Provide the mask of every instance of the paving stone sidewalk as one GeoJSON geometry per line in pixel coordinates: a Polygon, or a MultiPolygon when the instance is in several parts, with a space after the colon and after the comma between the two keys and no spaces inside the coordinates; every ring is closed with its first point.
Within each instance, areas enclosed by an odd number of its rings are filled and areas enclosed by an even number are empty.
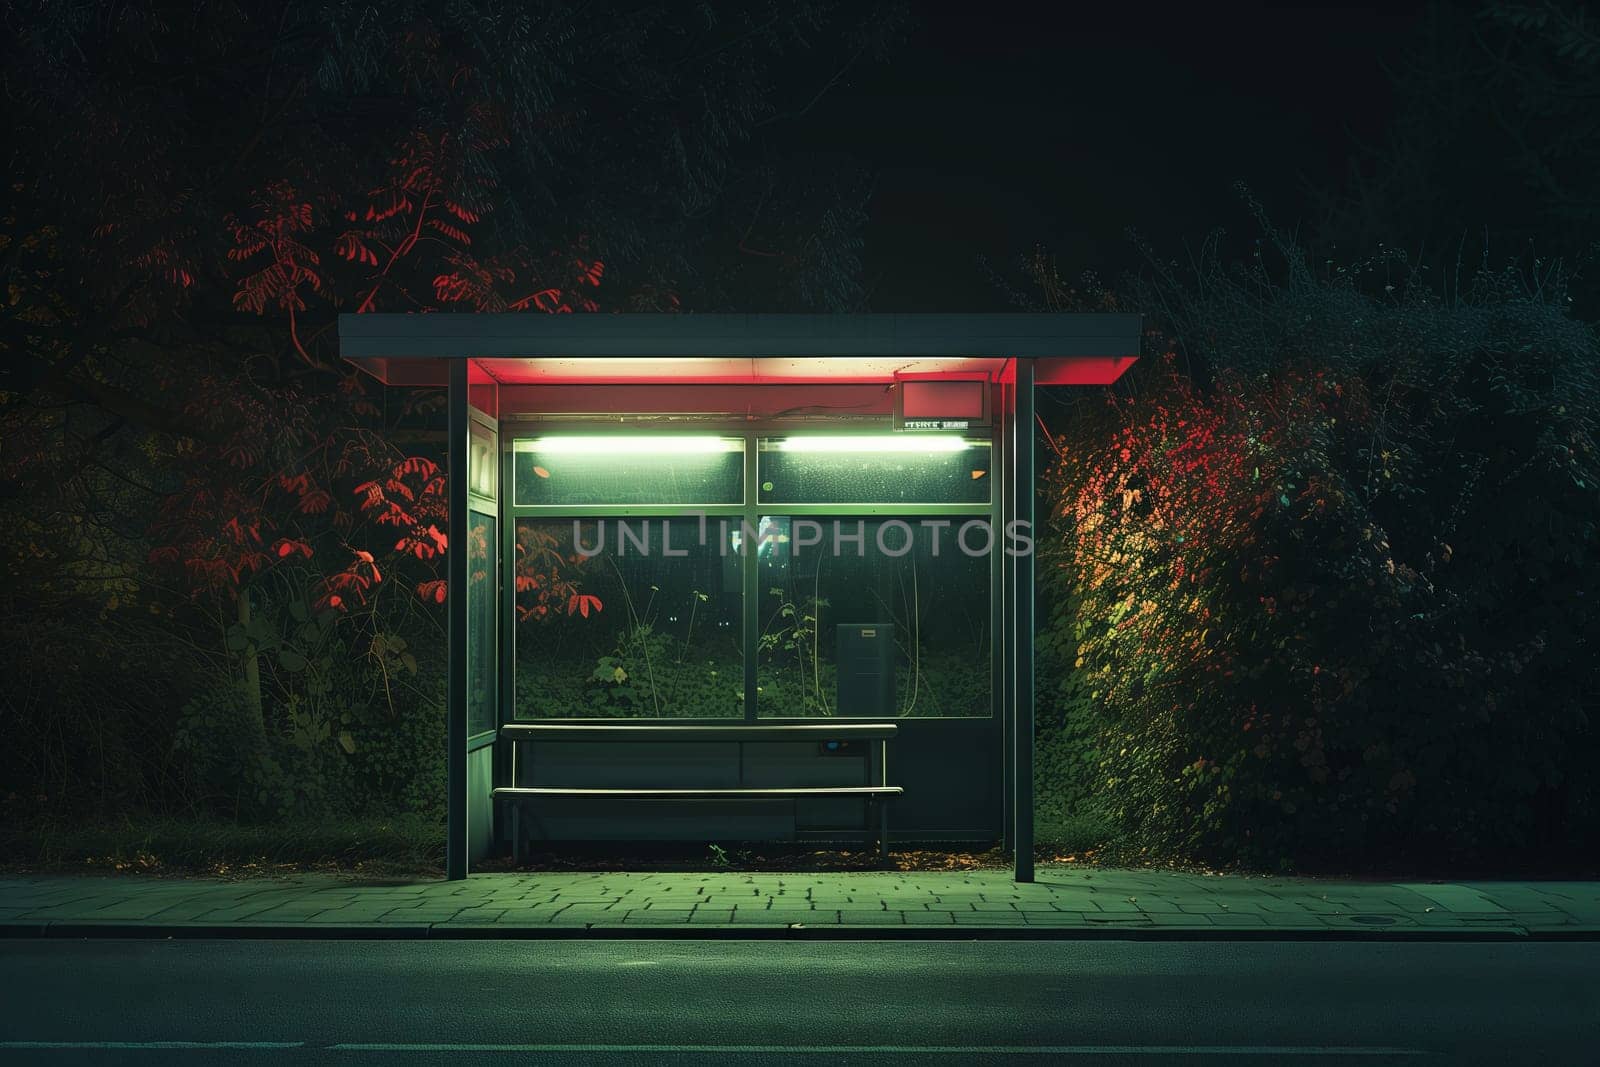
{"type": "Polygon", "coordinates": [[[796,873],[566,873],[482,874],[463,881],[365,882],[327,874],[240,881],[125,876],[25,876],[0,878],[0,936],[388,936],[411,937],[530,936],[920,936],[1351,937],[1600,937],[1600,882],[1384,883],[1041,866],[1034,884],[1018,885],[1006,871],[796,873]]]}

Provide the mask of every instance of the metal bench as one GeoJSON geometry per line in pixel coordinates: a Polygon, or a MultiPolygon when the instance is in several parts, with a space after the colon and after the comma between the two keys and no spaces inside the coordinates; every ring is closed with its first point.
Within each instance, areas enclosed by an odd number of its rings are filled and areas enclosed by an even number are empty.
{"type": "MultiPolygon", "coordinates": [[[[837,723],[750,725],[613,725],[517,723],[503,726],[499,736],[515,745],[537,743],[638,743],[731,742],[739,745],[739,786],[694,788],[596,788],[511,785],[492,790],[496,802],[510,804],[510,831],[513,861],[521,861],[521,808],[542,799],[598,799],[635,801],[690,800],[773,800],[835,797],[865,800],[868,827],[876,821],[879,855],[887,857],[889,801],[904,789],[887,784],[887,743],[898,731],[893,723],[837,723]],[[783,742],[863,742],[864,782],[858,786],[743,786],[744,745],[783,742]]],[[[517,779],[513,755],[513,782],[517,779]]]]}

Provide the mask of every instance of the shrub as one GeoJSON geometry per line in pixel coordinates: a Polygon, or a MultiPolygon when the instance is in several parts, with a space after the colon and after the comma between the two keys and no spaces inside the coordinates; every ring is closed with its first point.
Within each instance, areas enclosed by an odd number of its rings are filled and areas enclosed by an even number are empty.
{"type": "Polygon", "coordinates": [[[433,677],[430,697],[426,686],[400,700],[393,711],[383,710],[352,730],[351,748],[343,760],[345,805],[352,815],[378,817],[408,813],[444,820],[447,792],[446,696],[443,675],[433,677]]]}
{"type": "Polygon", "coordinates": [[[436,699],[408,701],[390,714],[363,713],[352,717],[354,724],[336,737],[327,721],[311,729],[290,710],[282,729],[264,729],[249,710],[244,692],[235,684],[222,680],[201,691],[183,707],[172,739],[178,765],[185,768],[184,792],[192,809],[251,823],[362,816],[398,816],[406,813],[442,819],[445,794],[444,701],[441,682],[436,699]]]}
{"type": "Polygon", "coordinates": [[[1277,866],[1336,859],[1367,864],[1399,853],[1468,856],[1538,845],[1570,846],[1597,832],[1596,727],[1589,721],[1600,632],[1600,493],[1595,465],[1596,342],[1591,331],[1563,316],[1559,289],[1530,292],[1494,275],[1448,303],[1409,276],[1380,290],[1337,271],[1316,277],[1285,243],[1285,279],[1208,264],[1192,286],[1164,279],[1161,301],[1183,346],[1138,368],[1128,388],[1066,422],[1047,488],[1054,525],[1041,571],[1052,611],[1039,643],[1050,679],[1040,735],[1064,737],[1061,795],[1083,786],[1149,848],[1277,866]],[[1087,779],[1073,777],[1086,753],[1098,753],[1087,779]]]}

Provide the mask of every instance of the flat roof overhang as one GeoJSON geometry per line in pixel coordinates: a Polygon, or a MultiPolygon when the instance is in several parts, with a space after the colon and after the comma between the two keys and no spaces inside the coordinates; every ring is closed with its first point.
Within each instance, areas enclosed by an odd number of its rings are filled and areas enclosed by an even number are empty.
{"type": "Polygon", "coordinates": [[[449,361],[469,359],[474,379],[507,385],[614,384],[677,382],[688,384],[761,384],[894,381],[899,376],[980,376],[1005,381],[1013,358],[1035,358],[1037,384],[1111,384],[1137,360],[1142,320],[1131,314],[591,314],[575,315],[436,313],[340,315],[339,332],[342,356],[388,384],[443,385],[449,361]]]}

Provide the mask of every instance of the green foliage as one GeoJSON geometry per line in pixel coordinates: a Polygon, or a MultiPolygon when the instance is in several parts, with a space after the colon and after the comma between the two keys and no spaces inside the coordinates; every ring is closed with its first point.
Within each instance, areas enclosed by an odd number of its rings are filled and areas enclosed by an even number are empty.
{"type": "Polygon", "coordinates": [[[205,690],[184,705],[172,737],[177,766],[183,768],[185,793],[191,807],[251,823],[331,817],[413,814],[442,819],[444,803],[444,693],[441,679],[432,699],[409,702],[394,714],[355,707],[339,714],[348,725],[335,734],[329,715],[292,697],[274,728],[262,729],[239,686],[224,682],[205,690]]]}
{"type": "Polygon", "coordinates": [[[762,714],[776,716],[819,717],[833,714],[833,701],[831,695],[837,692],[837,667],[827,661],[819,662],[814,674],[808,657],[803,666],[795,664],[759,665],[758,670],[758,706],[762,714]],[[818,693],[830,695],[825,704],[819,700],[818,693]]]}
{"type": "MultiPolygon", "coordinates": [[[[464,6],[233,3],[180,10],[142,1],[100,11],[65,3],[4,0],[0,52],[20,93],[7,114],[15,157],[0,235],[9,312],[0,335],[0,492],[10,524],[0,557],[0,800],[11,814],[216,811],[256,820],[375,810],[435,811],[443,795],[439,686],[445,584],[432,563],[444,543],[438,390],[381,390],[338,359],[336,312],[464,307],[491,311],[846,310],[860,302],[860,239],[867,185],[848,163],[807,166],[768,152],[760,164],[739,142],[801,114],[852,66],[879,58],[898,35],[902,9],[832,3],[647,5],[622,12],[577,4],[464,6]],[[399,436],[427,440],[432,459],[393,448],[399,436]],[[331,628],[313,603],[345,612],[331,628]]],[[[697,709],[713,698],[715,664],[655,658],[650,701],[697,709]]],[[[578,677],[555,700],[580,707],[600,685],[578,677]]]]}
{"type": "Polygon", "coordinates": [[[593,714],[629,717],[711,717],[740,714],[742,706],[742,673],[737,662],[721,665],[711,651],[675,639],[646,623],[628,629],[613,655],[600,658],[591,676],[588,702],[593,714]]]}
{"type": "Polygon", "coordinates": [[[441,870],[445,837],[442,820],[424,815],[295,819],[252,824],[193,814],[180,817],[127,816],[99,819],[50,817],[26,822],[0,823],[0,863],[47,869],[57,867],[144,872],[189,872],[214,875],[261,874],[283,865],[330,867],[411,874],[441,870]]]}
{"type": "Polygon", "coordinates": [[[445,690],[443,676],[434,675],[431,696],[415,696],[390,713],[385,709],[371,716],[351,731],[352,742],[347,751],[341,745],[342,781],[345,808],[353,814],[372,817],[393,813],[409,813],[440,820],[444,819],[447,793],[445,690]]]}
{"type": "MultiPolygon", "coordinates": [[[[1041,669],[1036,691],[1038,713],[1035,736],[1035,805],[1038,812],[1049,810],[1064,812],[1076,811],[1092,801],[1096,774],[1100,761],[1097,727],[1092,704],[1076,684],[1081,675],[1069,670],[1058,683],[1046,677],[1041,669]]],[[[1041,647],[1036,661],[1040,667],[1056,667],[1062,662],[1060,653],[1041,647]]],[[[1047,633],[1057,631],[1053,625],[1047,633]]]]}
{"type": "Polygon", "coordinates": [[[1038,846],[1050,849],[1059,854],[1082,854],[1099,850],[1114,842],[1117,835],[1116,823],[1095,805],[1079,807],[1063,807],[1043,803],[1042,798],[1036,798],[1035,817],[1035,841],[1038,846]]]}
{"type": "Polygon", "coordinates": [[[1166,358],[1147,359],[1124,389],[1062,422],[1048,490],[1053,531],[1043,544],[1048,621],[1041,636],[1041,799],[1069,810],[1081,798],[1109,813],[1123,830],[1154,851],[1273,866],[1329,861],[1371,865],[1404,856],[1479,857],[1510,849],[1577,847],[1600,831],[1599,734],[1589,712],[1600,677],[1600,472],[1595,447],[1600,351],[1590,330],[1564,317],[1560,292],[1528,292],[1506,275],[1480,275],[1469,301],[1437,302],[1421,284],[1390,285],[1335,271],[1319,278],[1282,242],[1288,265],[1283,277],[1204,264],[1195,284],[1157,283],[1183,347],[1166,358]]]}
{"type": "Polygon", "coordinates": [[[829,694],[836,693],[837,669],[824,660],[820,646],[819,621],[831,605],[828,599],[814,594],[793,597],[783,587],[771,587],[767,595],[777,602],[762,611],[770,618],[758,639],[757,654],[765,659],[759,702],[773,708],[793,709],[783,713],[801,716],[826,716],[834,713],[829,694]]]}
{"type": "Polygon", "coordinates": [[[896,682],[902,717],[973,717],[987,715],[993,701],[988,656],[972,656],[950,652],[923,652],[915,667],[903,663],[896,670],[896,682]],[[915,704],[911,702],[914,687],[915,704]]]}
{"type": "Polygon", "coordinates": [[[738,660],[721,661],[714,650],[692,642],[678,640],[646,623],[625,629],[616,648],[592,661],[592,667],[577,659],[560,656],[534,662],[526,659],[518,671],[518,707],[523,714],[543,717],[656,718],[736,717],[742,714],[743,673],[738,660]]]}
{"type": "MultiPolygon", "coordinates": [[[[820,645],[819,620],[832,606],[827,598],[804,593],[794,598],[781,586],[767,589],[773,603],[763,610],[770,619],[759,639],[758,702],[763,714],[802,717],[834,715],[834,695],[837,691],[837,667],[820,645]]],[[[891,713],[897,717],[963,717],[983,714],[992,703],[988,664],[983,652],[969,656],[950,651],[919,648],[920,628],[910,619],[896,618],[896,634],[904,636],[895,668],[897,708],[891,713]]]]}
{"type": "Polygon", "coordinates": [[[294,739],[265,732],[248,709],[245,694],[237,685],[224,684],[193,697],[183,708],[173,739],[174,748],[187,774],[189,791],[200,805],[244,821],[260,822],[278,818],[301,817],[325,806],[328,771],[320,747],[305,743],[306,729],[299,725],[294,739]]]}
{"type": "MultiPolygon", "coordinates": [[[[628,629],[618,646],[589,665],[564,655],[524,661],[517,673],[519,710],[533,716],[613,718],[737,718],[743,715],[743,665],[737,654],[723,660],[715,649],[681,641],[646,625],[628,629]]],[[[990,679],[986,663],[975,663],[952,654],[923,655],[920,670],[920,696],[912,716],[968,716],[990,705],[990,679]]],[[[763,714],[801,717],[831,714],[832,700],[825,709],[817,700],[808,645],[804,668],[763,663],[758,673],[758,701],[763,714]]],[[[815,666],[822,692],[832,694],[836,689],[837,668],[823,660],[815,666]]],[[[903,696],[912,690],[911,667],[902,663],[897,672],[897,691],[903,696]]]]}

